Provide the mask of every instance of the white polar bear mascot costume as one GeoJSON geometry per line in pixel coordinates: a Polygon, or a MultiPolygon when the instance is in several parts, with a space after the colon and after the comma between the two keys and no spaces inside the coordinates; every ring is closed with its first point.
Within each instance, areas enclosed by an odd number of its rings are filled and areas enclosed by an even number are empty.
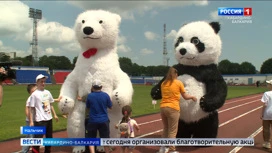
{"type": "MultiPolygon", "coordinates": [[[[79,15],[75,23],[75,35],[81,47],[81,52],[80,52],[74,69],[67,77],[61,88],[60,95],[61,99],[59,103],[59,109],[64,114],[69,114],[68,118],[67,127],[68,137],[73,138],[85,138],[85,128],[84,124],[85,118],[85,108],[86,102],[78,101],[76,97],[80,96],[81,97],[91,92],[92,83],[96,78],[102,81],[102,91],[106,92],[111,98],[113,105],[112,110],[109,110],[110,128],[110,137],[117,137],[118,131],[113,126],[122,118],[121,109],[123,105],[130,105],[132,101],[133,89],[131,81],[127,74],[120,69],[117,52],[117,41],[119,29],[119,25],[121,21],[121,17],[119,15],[111,13],[107,11],[99,10],[89,10],[79,15]]],[[[85,150],[85,146],[75,146],[72,152],[81,152],[85,150]]]]}

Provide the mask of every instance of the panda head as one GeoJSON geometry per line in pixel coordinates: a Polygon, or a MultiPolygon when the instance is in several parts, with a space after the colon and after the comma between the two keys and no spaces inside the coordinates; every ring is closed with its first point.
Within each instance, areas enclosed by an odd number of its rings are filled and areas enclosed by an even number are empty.
{"type": "Polygon", "coordinates": [[[179,63],[184,65],[195,66],[214,64],[218,64],[218,59],[221,53],[221,45],[222,45],[220,37],[218,33],[220,29],[220,24],[217,22],[213,22],[209,23],[204,21],[198,21],[196,22],[192,22],[181,27],[177,34],[175,41],[175,56],[179,63]]]}

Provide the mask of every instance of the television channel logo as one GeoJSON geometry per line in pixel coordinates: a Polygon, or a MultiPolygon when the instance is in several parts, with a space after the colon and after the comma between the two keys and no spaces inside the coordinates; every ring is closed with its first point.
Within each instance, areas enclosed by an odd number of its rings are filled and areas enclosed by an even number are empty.
{"type": "Polygon", "coordinates": [[[218,15],[221,16],[252,16],[252,8],[248,7],[244,8],[231,8],[225,7],[222,7],[218,8],[218,15]]]}
{"type": "Polygon", "coordinates": [[[252,23],[252,8],[250,7],[241,7],[237,8],[227,7],[219,7],[218,10],[218,16],[222,16],[229,20],[231,20],[232,23],[252,23]]]}

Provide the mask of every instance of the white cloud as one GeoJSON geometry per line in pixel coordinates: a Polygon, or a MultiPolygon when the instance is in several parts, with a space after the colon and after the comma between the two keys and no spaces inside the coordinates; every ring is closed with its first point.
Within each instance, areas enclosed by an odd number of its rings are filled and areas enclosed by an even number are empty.
{"type": "Polygon", "coordinates": [[[218,16],[218,11],[216,10],[217,11],[210,12],[210,18],[213,20],[217,20],[222,19],[222,17],[218,16]]]}
{"type": "Polygon", "coordinates": [[[157,14],[158,16],[158,12],[154,10],[154,11],[151,12],[151,17],[155,17],[157,14]]]}
{"type": "Polygon", "coordinates": [[[123,44],[117,46],[117,51],[120,52],[131,52],[131,48],[123,44]]]}
{"type": "Polygon", "coordinates": [[[18,33],[22,33],[26,31],[31,28],[32,25],[31,20],[28,16],[29,7],[21,2],[17,1],[0,1],[0,25],[0,36],[7,35],[11,36],[18,33]]]}
{"type": "Polygon", "coordinates": [[[49,48],[45,49],[46,54],[50,54],[54,53],[53,48],[49,48]]]}
{"type": "Polygon", "coordinates": [[[16,52],[16,57],[24,57],[29,55],[33,53],[31,51],[29,47],[29,50],[25,51],[23,50],[19,50],[13,47],[9,46],[5,46],[3,42],[0,40],[0,51],[3,52],[9,53],[10,52],[16,52]]]}
{"type": "MultiPolygon", "coordinates": [[[[37,34],[38,36],[38,56],[47,55],[64,55],[72,58],[75,56],[77,56],[80,51],[80,47],[75,39],[74,34],[74,30],[71,28],[63,25],[57,22],[47,22],[46,18],[42,17],[44,18],[38,22],[37,34]]],[[[0,35],[8,37],[14,40],[14,44],[17,41],[26,42],[26,44],[32,41],[33,29],[33,20],[28,17],[29,7],[23,3],[19,1],[0,1],[0,17],[0,35]]],[[[2,42],[1,50],[7,52],[16,52],[16,56],[22,57],[27,56],[31,54],[31,46],[27,51],[19,50],[13,47],[4,46],[2,42]]]]}
{"type": "Polygon", "coordinates": [[[159,35],[155,33],[148,31],[144,33],[144,34],[146,38],[146,39],[151,40],[155,40],[160,37],[159,36],[159,35]]]}
{"type": "MultiPolygon", "coordinates": [[[[51,45],[55,44],[59,45],[60,44],[67,43],[71,43],[75,41],[76,41],[74,35],[74,30],[70,28],[64,26],[57,22],[42,22],[37,24],[39,24],[39,25],[37,29],[38,41],[43,44],[51,44],[51,45]]],[[[16,37],[19,39],[33,40],[32,39],[33,32],[32,29],[26,33],[24,37],[18,36],[16,37]]]]}
{"type": "Polygon", "coordinates": [[[130,47],[126,45],[127,39],[126,37],[120,34],[117,40],[117,51],[119,52],[128,53],[126,52],[131,52],[131,48],[130,47]]]}
{"type": "Polygon", "coordinates": [[[176,36],[177,32],[176,30],[171,30],[170,33],[169,32],[166,36],[167,39],[174,40],[176,36]]]}
{"type": "Polygon", "coordinates": [[[134,13],[141,14],[139,15],[144,15],[146,12],[151,11],[154,9],[160,8],[165,9],[174,7],[178,7],[191,5],[202,6],[208,5],[208,1],[207,0],[197,1],[154,1],[149,0],[145,1],[91,1],[93,2],[85,1],[68,1],[69,4],[76,6],[83,9],[83,10],[94,9],[103,9],[111,11],[119,14],[125,19],[129,19],[134,20],[134,13]]]}
{"type": "Polygon", "coordinates": [[[145,48],[141,50],[141,54],[144,55],[153,54],[155,52],[153,51],[145,48]]]}
{"type": "Polygon", "coordinates": [[[121,35],[120,34],[117,40],[117,44],[122,44],[126,43],[127,40],[125,36],[121,35]]]}

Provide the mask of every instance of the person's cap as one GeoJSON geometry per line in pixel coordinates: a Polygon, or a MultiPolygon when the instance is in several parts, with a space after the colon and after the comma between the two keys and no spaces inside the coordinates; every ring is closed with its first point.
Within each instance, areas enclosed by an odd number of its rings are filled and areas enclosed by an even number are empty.
{"type": "Polygon", "coordinates": [[[92,86],[96,88],[98,88],[102,87],[102,84],[100,80],[97,79],[93,81],[92,86]]]}
{"type": "Polygon", "coordinates": [[[49,77],[42,74],[39,74],[36,78],[36,83],[39,79],[46,78],[47,79],[49,77]]]}
{"type": "Polygon", "coordinates": [[[268,81],[265,82],[272,85],[272,80],[270,80],[268,81]]]}

